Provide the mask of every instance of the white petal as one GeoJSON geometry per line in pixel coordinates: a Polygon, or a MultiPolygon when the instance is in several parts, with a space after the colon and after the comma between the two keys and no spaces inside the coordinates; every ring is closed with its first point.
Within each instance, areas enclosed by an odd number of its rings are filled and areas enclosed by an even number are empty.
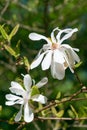
{"type": "Polygon", "coordinates": [[[42,40],[40,39],[46,40],[48,44],[51,44],[51,41],[46,37],[42,35],[35,33],[30,33],[29,36],[30,39],[33,40],[42,40]]]}
{"type": "Polygon", "coordinates": [[[74,29],[72,29],[72,31],[68,33],[61,39],[61,43],[65,40],[69,38],[73,35],[73,33],[78,31],[78,29],[76,28],[74,29]]]}
{"type": "Polygon", "coordinates": [[[8,94],[5,96],[7,100],[14,101],[19,99],[23,99],[21,97],[13,95],[14,94],[8,94]]]}
{"type": "Polygon", "coordinates": [[[7,101],[6,100],[5,105],[11,106],[15,104],[15,102],[13,101],[7,101]]]}
{"type": "Polygon", "coordinates": [[[24,118],[25,122],[30,122],[34,119],[34,115],[31,108],[28,106],[28,101],[24,106],[24,118]]]}
{"type": "Polygon", "coordinates": [[[27,91],[29,91],[31,87],[32,83],[32,80],[29,74],[26,74],[24,77],[24,85],[27,91]]]}
{"type": "Polygon", "coordinates": [[[46,70],[49,69],[49,68],[51,64],[52,55],[52,51],[49,51],[44,58],[41,65],[42,66],[42,70],[46,70]]]}
{"type": "Polygon", "coordinates": [[[19,111],[15,117],[15,121],[17,122],[21,120],[22,114],[22,104],[21,107],[19,111]]]}
{"type": "Polygon", "coordinates": [[[32,100],[38,102],[42,104],[45,104],[47,102],[47,98],[44,96],[40,94],[36,94],[38,95],[34,95],[32,98],[32,100]]]}
{"type": "Polygon", "coordinates": [[[25,91],[19,83],[12,81],[11,84],[12,87],[9,88],[11,92],[17,94],[18,95],[22,95],[24,92],[25,91]]]}
{"type": "Polygon", "coordinates": [[[11,87],[9,88],[11,92],[17,95],[19,95],[23,96],[25,92],[25,90],[19,89],[15,87],[11,87]]]}
{"type": "Polygon", "coordinates": [[[46,77],[44,77],[41,81],[36,84],[37,87],[39,88],[43,86],[48,82],[48,78],[46,77]]]}
{"type": "Polygon", "coordinates": [[[54,62],[61,63],[61,64],[65,62],[65,60],[62,52],[56,49],[55,51],[54,49],[54,56],[53,54],[54,62]]]}
{"type": "Polygon", "coordinates": [[[62,30],[61,30],[56,37],[58,41],[59,45],[60,44],[65,40],[72,36],[73,33],[78,31],[78,29],[77,28],[73,29],[68,29],[70,28],[62,30]],[[61,36],[62,33],[68,33],[64,35],[62,39],[61,36]]]}
{"type": "Polygon", "coordinates": [[[56,43],[56,40],[54,34],[55,31],[58,30],[58,27],[54,29],[51,34],[51,38],[53,43],[56,43]]]}
{"type": "Polygon", "coordinates": [[[61,80],[63,79],[65,75],[65,71],[64,66],[65,65],[61,64],[54,62],[56,63],[52,63],[51,68],[51,73],[53,77],[53,78],[61,80]]]}
{"type": "Polygon", "coordinates": [[[43,58],[45,53],[42,53],[38,58],[33,61],[30,67],[32,69],[38,66],[41,62],[43,58]]]}

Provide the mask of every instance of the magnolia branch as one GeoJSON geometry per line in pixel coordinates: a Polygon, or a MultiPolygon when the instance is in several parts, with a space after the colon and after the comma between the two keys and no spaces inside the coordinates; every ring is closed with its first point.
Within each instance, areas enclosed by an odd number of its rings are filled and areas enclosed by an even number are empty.
{"type": "Polygon", "coordinates": [[[53,106],[63,103],[74,100],[76,99],[73,99],[81,93],[87,92],[87,88],[83,86],[81,89],[69,97],[68,98],[64,98],[60,101],[55,100],[55,101],[49,103],[48,105],[37,111],[34,113],[38,113],[44,110],[49,109],[53,106]]]}
{"type": "Polygon", "coordinates": [[[74,121],[87,120],[87,117],[77,118],[73,118],[63,117],[59,118],[55,117],[40,117],[39,115],[38,119],[41,120],[58,120],[63,121],[61,120],[65,121],[64,120],[69,121],[76,120],[74,121]]]}

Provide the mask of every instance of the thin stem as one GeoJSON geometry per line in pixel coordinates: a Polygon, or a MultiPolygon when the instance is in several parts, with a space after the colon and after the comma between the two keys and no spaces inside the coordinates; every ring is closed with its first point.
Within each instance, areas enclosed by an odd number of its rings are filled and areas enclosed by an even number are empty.
{"type": "Polygon", "coordinates": [[[81,87],[83,87],[84,86],[77,73],[76,72],[75,70],[74,74],[81,87]]]}
{"type": "Polygon", "coordinates": [[[81,93],[86,92],[87,92],[87,88],[86,87],[82,87],[81,89],[66,99],[67,98],[63,98],[61,101],[57,101],[51,102],[46,106],[34,113],[38,113],[44,110],[51,108],[51,107],[56,105],[57,103],[57,105],[63,103],[70,101],[72,101],[74,98],[75,97],[81,93]]]}
{"type": "Polygon", "coordinates": [[[59,121],[64,120],[62,121],[67,120],[67,121],[76,120],[74,121],[82,120],[87,120],[87,117],[77,118],[72,118],[64,117],[60,118],[54,117],[40,117],[39,115],[38,119],[41,120],[61,120],[59,121]]]}

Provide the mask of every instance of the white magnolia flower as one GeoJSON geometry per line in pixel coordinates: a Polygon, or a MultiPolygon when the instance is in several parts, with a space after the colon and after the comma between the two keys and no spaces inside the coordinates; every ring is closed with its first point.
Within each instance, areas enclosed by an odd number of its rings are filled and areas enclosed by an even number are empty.
{"type": "Polygon", "coordinates": [[[50,68],[51,68],[51,73],[54,79],[55,78],[60,80],[64,78],[65,74],[65,70],[68,66],[73,74],[74,72],[73,68],[75,63],[80,61],[80,59],[78,55],[77,55],[75,51],[79,51],[79,49],[73,48],[67,44],[62,44],[64,41],[65,40],[72,36],[73,33],[78,31],[78,29],[77,28],[73,29],[70,28],[62,30],[58,28],[56,28],[52,31],[51,36],[51,38],[48,38],[42,35],[35,33],[31,33],[29,36],[30,39],[33,40],[40,40],[42,39],[46,41],[48,43],[44,45],[43,45],[42,49],[39,52],[36,58],[32,63],[31,65],[31,69],[35,68],[36,67],[41,63],[42,70],[46,70],[50,68]],[[55,32],[57,33],[55,37],[55,32]]]}
{"type": "MultiPolygon", "coordinates": [[[[21,120],[22,114],[22,110],[24,106],[24,118],[25,122],[31,122],[34,118],[34,113],[32,112],[32,108],[30,106],[29,102],[30,100],[42,103],[43,104],[45,104],[47,102],[47,98],[44,96],[40,94],[33,95],[33,96],[31,95],[32,91],[32,87],[31,89],[32,84],[32,80],[29,74],[26,74],[24,77],[23,84],[24,82],[24,89],[19,83],[12,81],[11,83],[11,87],[9,88],[10,90],[13,94],[8,94],[7,93],[6,98],[8,101],[6,101],[6,105],[11,106],[15,104],[19,104],[21,105],[20,109],[15,118],[15,121],[17,121],[21,120]]],[[[40,82],[35,85],[36,86],[39,88],[46,84],[48,81],[49,80],[45,77],[46,78],[43,78],[40,82]]]]}

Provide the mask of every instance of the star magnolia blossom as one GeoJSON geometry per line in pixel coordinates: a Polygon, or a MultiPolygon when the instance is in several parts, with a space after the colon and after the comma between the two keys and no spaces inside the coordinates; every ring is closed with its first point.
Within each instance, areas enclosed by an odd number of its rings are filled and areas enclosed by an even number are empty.
{"type": "MultiPolygon", "coordinates": [[[[22,110],[24,106],[24,121],[27,122],[31,122],[34,118],[34,113],[32,112],[32,108],[30,107],[29,102],[30,100],[42,103],[43,104],[45,104],[47,102],[47,98],[44,96],[40,94],[37,94],[33,96],[31,96],[32,88],[31,89],[32,84],[32,80],[30,76],[31,75],[26,74],[24,77],[23,83],[24,81],[24,86],[25,88],[22,87],[19,83],[12,81],[11,83],[11,87],[9,88],[10,90],[13,94],[8,94],[7,93],[6,98],[8,101],[6,101],[6,105],[11,106],[15,104],[19,104],[21,105],[20,109],[15,118],[15,121],[20,121],[22,116],[22,110]]],[[[46,77],[44,78],[39,82],[34,86],[37,86],[39,88],[46,84],[48,81],[48,80],[46,77]]]]}
{"type": "Polygon", "coordinates": [[[79,56],[77,55],[75,51],[79,51],[79,49],[73,48],[67,44],[62,44],[64,41],[65,40],[72,36],[73,33],[78,31],[78,29],[77,28],[73,29],[70,28],[62,30],[58,28],[56,28],[52,31],[51,36],[51,38],[50,39],[42,35],[35,33],[31,33],[29,36],[30,39],[33,40],[40,40],[42,39],[46,41],[48,43],[44,45],[43,45],[42,49],[39,52],[35,60],[33,61],[31,65],[31,69],[35,68],[36,67],[41,63],[42,70],[46,70],[50,68],[51,68],[51,73],[53,77],[53,78],[58,79],[60,80],[64,78],[65,74],[65,70],[68,66],[73,74],[74,72],[73,68],[75,63],[75,62],[79,62],[80,60],[79,56]],[[56,30],[57,35],[55,36],[54,34],[56,30]],[[61,36],[62,35],[64,36],[61,36]]]}

